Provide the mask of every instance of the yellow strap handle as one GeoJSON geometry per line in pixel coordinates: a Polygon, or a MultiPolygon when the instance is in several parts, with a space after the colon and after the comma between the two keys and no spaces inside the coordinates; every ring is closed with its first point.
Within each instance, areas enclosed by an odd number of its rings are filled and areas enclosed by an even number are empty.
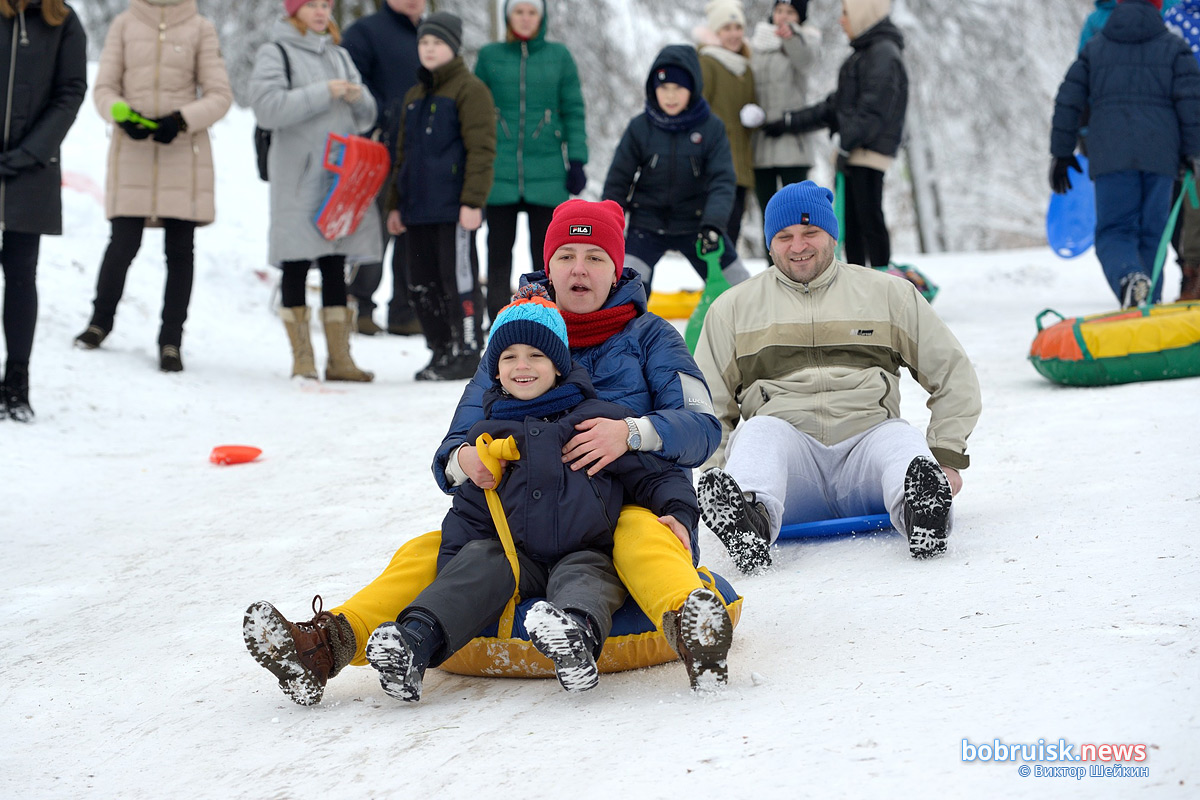
{"type": "MultiPolygon", "coordinates": [[[[519,582],[520,572],[515,545],[498,495],[494,489],[486,489],[485,496],[491,516],[513,572],[515,589],[513,596],[506,605],[499,622],[498,638],[511,638],[516,605],[519,600],[519,582]]],[[[492,436],[485,432],[477,438],[475,446],[482,463],[491,473],[497,485],[502,474],[500,461],[517,461],[520,457],[515,440],[512,435],[502,440],[494,440],[492,436]]]]}

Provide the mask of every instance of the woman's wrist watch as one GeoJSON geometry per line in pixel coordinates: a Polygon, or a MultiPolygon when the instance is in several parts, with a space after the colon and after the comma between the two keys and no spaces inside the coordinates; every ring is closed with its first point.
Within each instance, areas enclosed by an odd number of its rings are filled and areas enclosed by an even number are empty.
{"type": "Polygon", "coordinates": [[[628,428],[629,434],[627,440],[627,446],[628,450],[633,451],[639,450],[641,445],[641,435],[636,422],[635,418],[623,418],[628,428]]]}

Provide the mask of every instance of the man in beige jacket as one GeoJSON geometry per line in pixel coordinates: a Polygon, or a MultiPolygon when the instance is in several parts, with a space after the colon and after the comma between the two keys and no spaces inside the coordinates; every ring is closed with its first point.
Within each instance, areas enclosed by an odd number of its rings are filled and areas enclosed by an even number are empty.
{"type": "Polygon", "coordinates": [[[783,187],[771,200],[765,212],[765,231],[774,266],[725,292],[710,306],[695,357],[709,384],[723,437],[698,485],[703,518],[729,550],[738,568],[747,572],[770,563],[770,547],[783,524],[888,512],[896,529],[906,533],[913,558],[942,554],[951,522],[951,501],[962,485],[959,471],[970,465],[965,446],[981,411],[980,389],[973,367],[958,341],[909,282],[835,259],[838,226],[829,190],[808,181],[783,187]],[[930,394],[931,421],[925,436],[899,417],[899,368],[906,367],[930,394]]]}

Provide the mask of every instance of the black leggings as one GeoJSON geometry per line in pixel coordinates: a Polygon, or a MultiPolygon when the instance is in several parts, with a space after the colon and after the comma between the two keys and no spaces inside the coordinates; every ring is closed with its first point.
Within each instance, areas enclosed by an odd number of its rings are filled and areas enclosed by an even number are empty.
{"type": "Polygon", "coordinates": [[[36,269],[40,245],[40,234],[4,231],[0,245],[0,257],[5,281],[3,315],[3,325],[7,351],[7,367],[28,367],[33,341],[38,309],[38,297],[36,287],[36,269]]]}
{"type": "Polygon", "coordinates": [[[855,265],[882,267],[887,266],[890,261],[890,238],[883,211],[883,188],[884,172],[866,167],[850,166],[847,171],[845,183],[845,224],[844,241],[846,261],[855,265]]]}
{"type": "MultiPolygon", "coordinates": [[[[194,232],[197,224],[191,220],[161,219],[164,232],[164,251],[167,275],[158,344],[180,346],[183,326],[186,320],[193,280],[194,264],[194,232]]],[[[91,324],[108,331],[112,330],[117,306],[122,296],[128,270],[140,247],[146,219],[139,217],[117,217],[111,220],[111,237],[100,266],[91,324]]]]}
{"type": "MultiPolygon", "coordinates": [[[[344,274],[345,256],[340,254],[321,256],[315,263],[321,273],[322,281],[322,303],[324,307],[346,306],[347,302],[347,293],[344,274]]],[[[288,308],[302,307],[306,305],[305,291],[307,274],[313,263],[312,261],[286,261],[281,263],[282,271],[281,287],[282,305],[288,308]]]]}
{"type": "Polygon", "coordinates": [[[511,279],[512,265],[512,252],[516,237],[519,211],[526,211],[528,218],[532,271],[541,271],[544,267],[543,250],[546,232],[552,219],[554,207],[530,204],[522,201],[516,204],[491,206],[486,208],[488,257],[487,302],[490,321],[494,320],[500,309],[510,302],[512,295],[511,279]]]}

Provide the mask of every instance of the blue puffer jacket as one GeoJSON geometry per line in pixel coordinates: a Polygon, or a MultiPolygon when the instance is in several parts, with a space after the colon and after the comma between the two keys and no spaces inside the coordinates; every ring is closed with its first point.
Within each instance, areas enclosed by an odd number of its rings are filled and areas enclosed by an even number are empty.
{"type": "MultiPolygon", "coordinates": [[[[571,349],[573,360],[588,371],[598,398],[628,407],[634,416],[648,416],[664,445],[653,454],[689,469],[700,466],[720,444],[720,424],[713,412],[709,390],[681,335],[670,323],[646,311],[645,288],[635,270],[626,268],[604,307],[609,308],[632,302],[639,313],[623,330],[597,346],[571,349]]],[[[450,454],[466,441],[469,429],[483,418],[483,394],[493,383],[482,366],[463,392],[448,432],[437,451],[432,468],[437,484],[448,494],[455,490],[446,482],[445,467],[450,454]]],[[[544,271],[523,276],[521,283],[541,283],[549,289],[544,271]]],[[[692,531],[693,558],[698,558],[699,551],[694,527],[692,531]]]]}
{"type": "Polygon", "coordinates": [[[615,152],[606,178],[602,199],[617,201],[630,215],[630,227],[671,235],[697,234],[704,225],[725,231],[732,210],[737,180],[728,137],[721,119],[710,113],[702,94],[703,86],[698,55],[693,47],[672,44],[663,49],[655,60],[646,83],[648,110],[630,122],[615,152]],[[660,121],[656,123],[653,117],[657,108],[653,80],[654,71],[667,66],[679,67],[691,75],[694,85],[689,106],[675,118],[668,118],[659,110],[660,121]]]}
{"type": "MultiPolygon", "coordinates": [[[[570,410],[545,418],[528,416],[523,420],[486,419],[473,425],[467,439],[472,441],[485,431],[498,439],[514,436],[521,457],[508,465],[497,491],[516,546],[532,559],[551,565],[569,553],[588,548],[611,552],[615,524],[626,499],[659,515],[672,515],[690,530],[700,517],[689,472],[656,456],[638,452],[624,454],[591,478],[585,470],[573,471],[561,459],[562,448],[575,434],[575,424],[597,417],[620,419],[631,414],[627,407],[597,399],[584,367],[576,365],[566,380],[582,389],[585,399],[570,410]]],[[[444,519],[438,561],[439,571],[469,541],[497,537],[483,490],[468,482],[455,493],[452,509],[444,519]]],[[[502,395],[495,385],[484,394],[485,410],[502,395]]]]}
{"type": "Polygon", "coordinates": [[[1089,171],[1092,177],[1129,170],[1175,176],[1183,159],[1200,156],[1200,66],[1184,40],[1167,30],[1157,9],[1146,0],[1128,0],[1117,5],[1102,31],[1090,41],[1068,71],[1056,97],[1050,145],[1052,155],[1063,159],[1074,152],[1082,112],[1090,106],[1088,129],[1089,171]]]}

